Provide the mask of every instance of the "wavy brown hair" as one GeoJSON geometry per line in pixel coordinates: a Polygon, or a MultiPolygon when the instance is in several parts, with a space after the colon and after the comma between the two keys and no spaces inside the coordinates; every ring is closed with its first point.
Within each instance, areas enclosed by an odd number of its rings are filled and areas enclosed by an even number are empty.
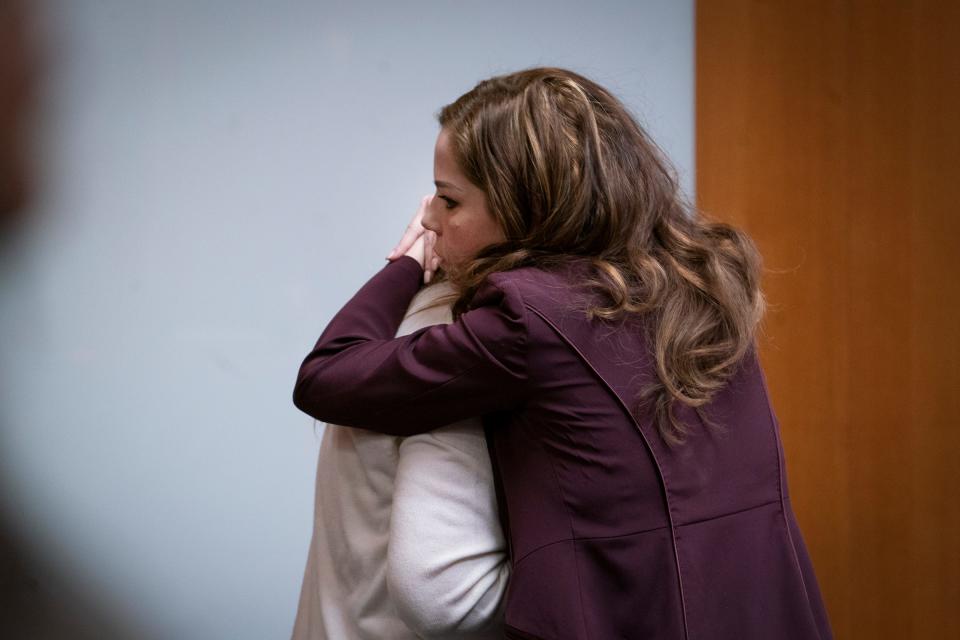
{"type": "Polygon", "coordinates": [[[487,274],[532,265],[547,269],[572,260],[586,260],[595,267],[585,284],[607,302],[586,308],[587,317],[614,320],[630,316],[643,317],[656,374],[636,398],[635,412],[652,407],[653,418],[662,437],[670,446],[683,441],[689,429],[674,415],[676,402],[693,408],[707,425],[713,424],[702,409],[733,375],[739,362],[754,345],[756,330],[766,305],[759,285],[760,257],[748,236],[725,223],[709,221],[682,197],[672,165],[623,104],[607,90],[579,74],[561,68],[541,67],[489,78],[438,112],[439,125],[450,133],[455,156],[466,177],[485,192],[489,212],[501,223],[507,241],[486,247],[464,265],[451,265],[440,277],[450,280],[459,294],[452,306],[455,319],[464,312],[487,274]]]}

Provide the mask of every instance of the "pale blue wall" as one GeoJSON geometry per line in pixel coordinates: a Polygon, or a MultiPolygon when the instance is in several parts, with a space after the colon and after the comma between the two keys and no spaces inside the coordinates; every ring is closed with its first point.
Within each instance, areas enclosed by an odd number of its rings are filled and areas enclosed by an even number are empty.
{"type": "Polygon", "coordinates": [[[431,184],[436,110],[489,75],[539,64],[568,66],[605,84],[629,103],[676,163],[689,190],[693,166],[693,8],[691,0],[600,2],[297,2],[62,0],[46,2],[39,24],[50,45],[40,164],[44,188],[37,202],[38,223],[0,266],[2,469],[8,513],[72,584],[141,628],[143,638],[243,640],[287,637],[292,623],[311,529],[314,470],[319,442],[311,420],[293,408],[290,397],[297,366],[333,313],[380,265],[431,184]]]}

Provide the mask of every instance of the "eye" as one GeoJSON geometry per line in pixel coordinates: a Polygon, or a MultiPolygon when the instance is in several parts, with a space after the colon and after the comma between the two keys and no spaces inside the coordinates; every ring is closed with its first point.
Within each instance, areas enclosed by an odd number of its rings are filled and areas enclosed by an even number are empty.
{"type": "Polygon", "coordinates": [[[445,202],[445,209],[453,209],[458,203],[450,198],[445,196],[436,196],[445,202]]]}

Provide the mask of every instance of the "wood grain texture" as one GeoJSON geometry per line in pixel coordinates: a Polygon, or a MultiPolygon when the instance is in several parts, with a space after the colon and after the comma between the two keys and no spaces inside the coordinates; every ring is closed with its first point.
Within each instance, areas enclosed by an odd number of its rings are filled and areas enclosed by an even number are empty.
{"type": "Polygon", "coordinates": [[[696,20],[697,202],[710,216],[737,224],[753,236],[766,260],[765,289],[771,304],[761,339],[762,356],[784,440],[791,492],[838,639],[960,638],[960,423],[960,203],[960,2],[718,0],[698,3],[696,20]]]}

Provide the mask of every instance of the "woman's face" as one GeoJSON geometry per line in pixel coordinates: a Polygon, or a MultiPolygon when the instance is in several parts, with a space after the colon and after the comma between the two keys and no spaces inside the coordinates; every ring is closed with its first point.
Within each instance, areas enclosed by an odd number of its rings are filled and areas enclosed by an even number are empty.
{"type": "Polygon", "coordinates": [[[437,234],[435,250],[441,260],[440,265],[460,264],[476,255],[483,247],[506,240],[498,221],[488,211],[485,193],[465,177],[455,159],[448,132],[442,128],[436,141],[434,161],[434,176],[436,192],[422,219],[423,226],[437,234]]]}

